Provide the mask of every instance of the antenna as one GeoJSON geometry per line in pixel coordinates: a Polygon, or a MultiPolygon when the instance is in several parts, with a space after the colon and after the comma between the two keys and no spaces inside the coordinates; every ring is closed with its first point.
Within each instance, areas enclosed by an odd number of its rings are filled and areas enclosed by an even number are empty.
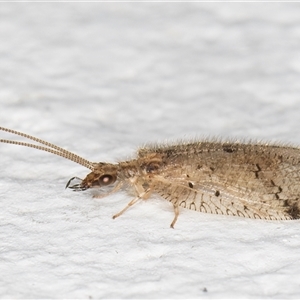
{"type": "Polygon", "coordinates": [[[46,147],[34,144],[29,143],[10,140],[2,139],[0,139],[0,142],[10,144],[18,145],[33,148],[51,153],[60,156],[77,163],[83,166],[92,170],[94,170],[94,168],[95,164],[75,154],[60,147],[40,139],[27,134],[10,129],[2,127],[0,127],[0,131],[4,131],[10,133],[29,139],[41,144],[45,145],[46,147]]]}

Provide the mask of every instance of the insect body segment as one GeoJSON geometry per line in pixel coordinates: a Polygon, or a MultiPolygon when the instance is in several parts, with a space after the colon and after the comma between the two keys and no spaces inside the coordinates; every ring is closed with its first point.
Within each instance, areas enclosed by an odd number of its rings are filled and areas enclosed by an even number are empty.
{"type": "Polygon", "coordinates": [[[116,218],[125,212],[128,208],[142,200],[147,200],[152,194],[156,194],[172,203],[175,215],[170,227],[175,226],[179,213],[180,207],[206,213],[228,215],[258,219],[283,220],[300,218],[300,149],[296,148],[276,145],[212,141],[206,141],[158,146],[151,146],[140,149],[135,159],[114,164],[108,163],[93,163],[79,156],[64,149],[29,135],[1,127],[0,130],[28,138],[44,146],[16,141],[0,139],[1,142],[30,147],[49,152],[80,164],[92,170],[83,180],[75,176],[69,180],[66,186],[74,191],[83,191],[89,189],[97,190],[95,197],[103,197],[115,192],[121,188],[131,189],[137,196],[122,210],[112,217],[116,218]]]}
{"type": "Polygon", "coordinates": [[[99,188],[113,184],[114,184],[117,178],[117,171],[118,167],[116,165],[103,163],[98,163],[100,164],[96,164],[93,170],[90,174],[88,174],[84,180],[82,180],[80,184],[77,184],[73,186],[69,186],[69,185],[73,179],[77,179],[79,178],[75,177],[69,181],[66,187],[68,187],[76,191],[77,190],[85,190],[94,187],[99,187],[99,188]]]}

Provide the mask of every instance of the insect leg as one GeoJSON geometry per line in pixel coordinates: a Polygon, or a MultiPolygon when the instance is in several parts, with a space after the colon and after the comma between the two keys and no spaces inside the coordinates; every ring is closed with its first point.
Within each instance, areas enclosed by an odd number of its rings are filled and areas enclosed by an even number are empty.
{"type": "Polygon", "coordinates": [[[143,192],[135,198],[128,203],[127,206],[118,213],[113,216],[113,220],[114,219],[118,217],[126,211],[129,207],[133,206],[133,205],[141,200],[145,200],[148,199],[152,191],[153,190],[149,189],[143,192]]]}
{"type": "Polygon", "coordinates": [[[178,218],[179,214],[179,209],[178,205],[173,205],[174,209],[175,216],[170,226],[172,228],[174,228],[174,226],[178,218]]]}
{"type": "Polygon", "coordinates": [[[113,220],[114,219],[118,217],[122,214],[130,207],[136,203],[140,200],[142,199],[139,197],[137,197],[135,198],[127,204],[127,206],[118,213],[113,216],[113,220]]]}
{"type": "Polygon", "coordinates": [[[120,182],[109,192],[104,194],[94,195],[93,194],[93,198],[98,198],[100,199],[112,194],[119,190],[121,188],[123,184],[124,183],[120,182]]]}

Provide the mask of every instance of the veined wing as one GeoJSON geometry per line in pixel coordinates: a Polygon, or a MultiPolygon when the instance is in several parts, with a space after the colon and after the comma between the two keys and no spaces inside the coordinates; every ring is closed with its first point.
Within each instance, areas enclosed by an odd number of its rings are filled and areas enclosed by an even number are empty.
{"type": "Polygon", "coordinates": [[[278,220],[285,219],[296,219],[300,217],[299,199],[298,192],[300,189],[299,171],[297,166],[284,161],[276,165],[276,160],[267,158],[262,155],[257,159],[253,161],[244,161],[234,155],[209,157],[209,152],[204,155],[198,155],[195,159],[190,156],[178,158],[177,160],[173,159],[169,166],[160,170],[159,174],[153,175],[151,182],[151,188],[156,192],[176,206],[180,206],[198,211],[209,213],[230,215],[253,218],[270,219],[278,220]]]}

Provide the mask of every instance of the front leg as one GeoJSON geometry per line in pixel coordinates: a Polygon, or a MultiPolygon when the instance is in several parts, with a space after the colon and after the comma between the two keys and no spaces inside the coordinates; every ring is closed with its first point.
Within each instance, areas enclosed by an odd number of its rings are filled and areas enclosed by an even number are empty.
{"type": "Polygon", "coordinates": [[[138,196],[129,202],[125,208],[123,209],[118,213],[113,216],[113,220],[114,219],[118,217],[125,212],[128,208],[132,206],[141,200],[147,200],[150,196],[152,191],[150,188],[146,190],[144,190],[142,186],[137,184],[135,185],[134,185],[137,192],[139,192],[138,196]]]}
{"type": "Polygon", "coordinates": [[[100,199],[112,194],[119,190],[122,186],[123,184],[124,183],[120,182],[109,192],[104,194],[94,195],[93,194],[93,198],[97,198],[100,199]]]}

